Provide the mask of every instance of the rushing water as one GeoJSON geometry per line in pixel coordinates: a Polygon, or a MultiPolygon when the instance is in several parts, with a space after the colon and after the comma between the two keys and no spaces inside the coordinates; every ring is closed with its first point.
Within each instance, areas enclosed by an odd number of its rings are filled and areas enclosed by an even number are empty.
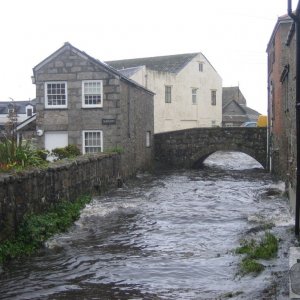
{"type": "Polygon", "coordinates": [[[293,237],[292,226],[293,221],[290,215],[287,200],[276,191],[283,190],[283,185],[272,181],[268,174],[263,171],[258,163],[242,153],[226,152],[218,152],[208,158],[202,170],[189,170],[165,171],[155,175],[142,175],[121,189],[112,191],[102,197],[96,198],[83,211],[80,218],[68,232],[57,236],[47,242],[45,249],[36,255],[11,264],[0,277],[0,299],[177,299],[226,299],[231,296],[236,299],[272,299],[277,292],[278,299],[288,299],[287,288],[288,246],[293,237]],[[240,256],[234,254],[234,250],[239,244],[240,239],[258,230],[259,224],[274,223],[273,234],[282,239],[278,258],[270,261],[265,261],[266,269],[260,276],[237,276],[240,256]],[[271,291],[275,287],[274,280],[281,281],[281,286],[276,293],[271,291]]]}

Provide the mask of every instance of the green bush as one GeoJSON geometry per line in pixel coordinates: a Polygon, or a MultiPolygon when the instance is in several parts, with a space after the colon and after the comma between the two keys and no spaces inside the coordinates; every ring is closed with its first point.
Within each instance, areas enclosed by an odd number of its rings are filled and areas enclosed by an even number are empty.
{"type": "Polygon", "coordinates": [[[30,142],[26,141],[23,142],[18,145],[12,140],[6,139],[0,143],[0,171],[8,171],[12,169],[19,170],[29,166],[41,166],[47,163],[32,146],[30,142]]]}
{"type": "Polygon", "coordinates": [[[42,246],[44,242],[52,236],[57,233],[66,231],[69,227],[80,215],[80,211],[85,205],[91,201],[91,196],[83,196],[72,202],[63,201],[55,206],[47,212],[42,214],[33,214],[29,215],[25,218],[18,231],[15,239],[9,240],[0,245],[0,264],[2,265],[6,262],[12,259],[26,255],[29,255],[33,253],[42,246]]]}
{"type": "Polygon", "coordinates": [[[68,145],[68,146],[61,148],[56,148],[52,150],[52,155],[53,155],[58,159],[70,158],[78,156],[81,154],[79,149],[78,149],[76,145],[68,145]]]}
{"type": "Polygon", "coordinates": [[[124,153],[124,149],[120,146],[115,146],[117,147],[110,148],[105,151],[107,153],[115,153],[120,154],[124,153]]]}

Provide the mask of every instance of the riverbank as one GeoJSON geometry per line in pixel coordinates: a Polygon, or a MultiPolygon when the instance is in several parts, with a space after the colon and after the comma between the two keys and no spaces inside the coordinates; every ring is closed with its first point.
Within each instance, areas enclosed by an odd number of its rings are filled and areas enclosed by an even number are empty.
{"type": "Polygon", "coordinates": [[[17,233],[19,226],[23,221],[25,215],[30,214],[38,214],[45,211],[63,201],[72,201],[81,195],[91,194],[99,194],[110,186],[117,185],[120,178],[125,178],[131,175],[129,171],[124,168],[121,155],[117,154],[96,154],[83,156],[68,160],[59,161],[46,168],[33,169],[11,174],[0,174],[0,242],[12,237],[17,233]]]}

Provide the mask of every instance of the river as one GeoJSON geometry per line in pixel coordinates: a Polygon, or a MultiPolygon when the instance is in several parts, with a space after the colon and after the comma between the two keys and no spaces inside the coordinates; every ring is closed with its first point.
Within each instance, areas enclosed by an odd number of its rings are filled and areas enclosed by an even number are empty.
{"type": "Polygon", "coordinates": [[[236,152],[217,152],[206,159],[204,167],[200,170],[167,170],[151,174],[141,174],[134,180],[128,181],[121,189],[113,190],[100,197],[96,197],[82,212],[80,218],[68,232],[53,237],[38,254],[12,263],[0,276],[0,299],[175,299],[288,299],[288,256],[289,246],[294,243],[293,226],[293,219],[290,213],[287,199],[282,194],[284,187],[282,182],[274,182],[255,160],[242,153],[236,152]],[[263,261],[267,268],[258,276],[249,275],[243,276],[238,275],[238,266],[241,256],[234,253],[234,249],[239,246],[240,240],[258,231],[262,224],[271,223],[275,225],[271,230],[281,241],[277,258],[270,261],[263,261]]]}

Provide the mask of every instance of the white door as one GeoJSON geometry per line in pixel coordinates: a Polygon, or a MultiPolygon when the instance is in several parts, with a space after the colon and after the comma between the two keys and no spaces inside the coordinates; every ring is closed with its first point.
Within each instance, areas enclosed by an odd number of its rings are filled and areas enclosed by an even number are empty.
{"type": "Polygon", "coordinates": [[[65,147],[68,145],[68,133],[64,131],[54,131],[50,132],[45,132],[45,149],[50,151],[56,148],[60,148],[65,147]]]}

